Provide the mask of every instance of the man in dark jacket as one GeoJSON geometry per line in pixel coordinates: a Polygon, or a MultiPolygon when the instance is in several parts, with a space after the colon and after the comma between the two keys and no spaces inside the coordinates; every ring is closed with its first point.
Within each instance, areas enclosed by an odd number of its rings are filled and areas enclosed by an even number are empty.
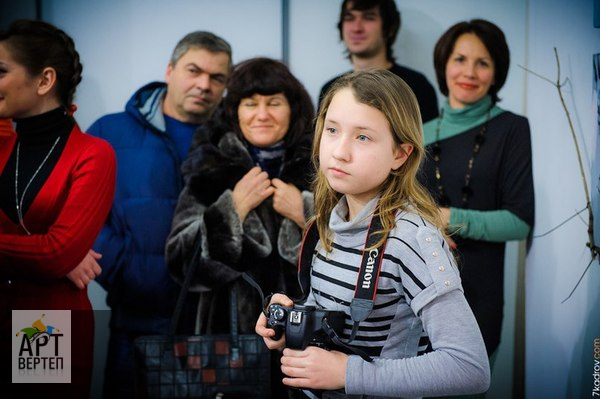
{"type": "Polygon", "coordinates": [[[92,251],[87,255],[96,259],[102,268],[102,275],[96,280],[108,291],[107,302],[111,308],[110,335],[104,383],[104,398],[132,398],[134,387],[133,340],[140,335],[163,334],[167,332],[178,291],[177,286],[169,276],[164,259],[164,246],[170,230],[173,212],[183,185],[180,167],[188,152],[194,131],[208,119],[222,98],[232,66],[231,47],[225,40],[208,32],[194,32],[185,36],[175,47],[165,74],[166,83],[154,81],[139,89],[126,104],[125,111],[104,116],[93,123],[88,132],[109,141],[116,151],[118,165],[116,195],[110,215],[94,246],[95,250],[102,258],[92,251]]]}
{"type": "MultiPolygon", "coordinates": [[[[426,122],[438,116],[437,96],[434,88],[424,75],[416,71],[396,63],[393,54],[392,46],[400,29],[401,17],[394,0],[344,0],[341,6],[340,17],[338,24],[340,39],[344,41],[349,59],[352,63],[353,70],[359,70],[371,68],[380,68],[389,70],[404,80],[414,92],[420,107],[422,121],[426,122]]],[[[319,98],[319,105],[326,91],[337,78],[337,76],[323,85],[319,98]]]]}

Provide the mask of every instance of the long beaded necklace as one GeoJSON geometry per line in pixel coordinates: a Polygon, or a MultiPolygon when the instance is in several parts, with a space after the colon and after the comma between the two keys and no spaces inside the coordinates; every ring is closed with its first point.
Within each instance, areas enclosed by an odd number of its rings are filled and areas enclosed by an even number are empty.
{"type": "Polygon", "coordinates": [[[24,223],[22,211],[22,207],[26,192],[33,181],[41,169],[48,159],[58,143],[60,139],[60,135],[55,141],[50,150],[46,155],[38,167],[33,174],[22,193],[19,200],[18,187],[18,173],[19,169],[20,147],[20,140],[17,144],[16,153],[15,176],[15,193],[16,209],[19,222],[22,227],[28,235],[32,235],[26,227],[24,223]]]}
{"type": "MultiPolygon", "coordinates": [[[[471,183],[472,175],[472,171],[475,159],[479,152],[485,140],[485,135],[490,117],[490,108],[487,112],[486,119],[482,126],[480,131],[475,135],[473,148],[471,156],[467,164],[467,169],[464,180],[464,184],[462,188],[462,208],[468,208],[468,200],[472,193],[471,183]]],[[[449,199],[444,189],[440,167],[440,162],[441,148],[439,144],[440,125],[443,118],[444,111],[442,110],[440,116],[438,119],[436,127],[436,136],[435,141],[432,146],[432,153],[435,164],[435,175],[439,197],[438,202],[442,207],[446,207],[450,205],[449,199]]]]}

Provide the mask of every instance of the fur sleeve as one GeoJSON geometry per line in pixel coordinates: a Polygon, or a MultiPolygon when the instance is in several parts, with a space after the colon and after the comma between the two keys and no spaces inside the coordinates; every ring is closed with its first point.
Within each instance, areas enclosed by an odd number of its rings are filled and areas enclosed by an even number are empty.
{"type": "Polygon", "coordinates": [[[243,260],[243,253],[247,251],[258,257],[266,257],[271,253],[272,249],[268,235],[260,219],[254,210],[250,212],[242,225],[234,206],[231,190],[226,190],[215,203],[208,208],[204,216],[208,240],[208,249],[211,258],[228,264],[237,269],[244,266],[238,266],[243,260]]]}
{"type": "Polygon", "coordinates": [[[181,193],[175,210],[170,234],[168,236],[165,248],[165,257],[170,274],[178,283],[182,284],[195,249],[196,238],[201,240],[202,220],[201,216],[204,211],[205,207],[198,202],[186,186],[181,193]]]}
{"type": "Polygon", "coordinates": [[[195,196],[191,194],[189,187],[185,187],[180,196],[173,219],[171,232],[167,240],[165,254],[170,274],[177,283],[183,284],[186,275],[189,271],[192,259],[196,250],[196,245],[200,245],[198,263],[194,266],[196,270],[189,291],[197,292],[210,290],[227,283],[239,277],[240,273],[227,265],[211,258],[209,248],[207,231],[204,216],[208,209],[197,200],[195,196]]]}
{"type": "Polygon", "coordinates": [[[166,258],[171,276],[181,285],[189,269],[196,245],[200,245],[199,263],[195,265],[196,271],[190,289],[195,292],[208,290],[225,284],[239,277],[244,270],[243,255],[244,251],[251,251],[261,257],[266,257],[272,250],[268,236],[258,217],[252,211],[248,216],[243,226],[234,208],[230,189],[226,191],[209,208],[202,205],[186,186],[181,194],[176,208],[171,231],[166,244],[166,258]]]}
{"type": "MultiPolygon", "coordinates": [[[[297,266],[303,235],[303,230],[299,228],[297,224],[288,219],[284,219],[282,222],[278,238],[278,251],[281,257],[292,264],[297,266]]],[[[303,191],[302,194],[303,199],[305,220],[307,220],[314,215],[314,194],[308,191],[303,191]]]]}

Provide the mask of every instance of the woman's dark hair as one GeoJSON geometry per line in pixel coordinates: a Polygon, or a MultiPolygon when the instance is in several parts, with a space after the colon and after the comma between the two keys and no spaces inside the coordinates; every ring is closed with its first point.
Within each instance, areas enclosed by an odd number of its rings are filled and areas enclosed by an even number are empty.
{"type": "Polygon", "coordinates": [[[510,52],[504,34],[500,28],[491,22],[481,19],[474,19],[469,21],[459,22],[448,29],[440,38],[436,44],[434,51],[434,65],[437,79],[440,91],[446,96],[448,96],[448,88],[446,80],[445,71],[448,60],[454,50],[455,43],[461,35],[468,33],[475,34],[483,43],[490,55],[494,63],[495,72],[494,79],[494,83],[489,89],[488,93],[491,97],[494,104],[500,100],[497,94],[504,84],[506,80],[510,62],[510,52]]]}
{"type": "Polygon", "coordinates": [[[310,97],[303,85],[289,70],[285,64],[270,58],[259,57],[244,61],[236,65],[229,79],[227,90],[227,94],[223,100],[223,110],[224,122],[228,128],[241,134],[239,125],[238,108],[242,99],[250,97],[256,94],[265,95],[272,95],[278,93],[284,94],[290,106],[291,111],[289,129],[284,138],[287,147],[295,145],[307,134],[313,134],[312,130],[314,115],[314,108],[310,97]]]}
{"type": "Polygon", "coordinates": [[[6,47],[15,61],[24,67],[30,76],[35,76],[41,73],[44,68],[50,67],[56,71],[57,79],[56,91],[60,102],[66,109],[71,107],[76,87],[80,82],[83,68],[73,40],[62,30],[46,22],[33,20],[16,20],[7,29],[0,32],[0,40],[6,47]]]}
{"type": "MultiPolygon", "coordinates": [[[[386,45],[386,57],[388,61],[394,61],[393,51],[392,46],[395,41],[401,25],[401,16],[396,6],[395,0],[344,0],[341,6],[340,13],[340,17],[337,25],[339,32],[340,38],[343,42],[343,24],[347,9],[353,10],[364,11],[377,8],[382,19],[382,32],[386,45]]],[[[351,59],[351,54],[348,53],[348,58],[351,59]]]]}

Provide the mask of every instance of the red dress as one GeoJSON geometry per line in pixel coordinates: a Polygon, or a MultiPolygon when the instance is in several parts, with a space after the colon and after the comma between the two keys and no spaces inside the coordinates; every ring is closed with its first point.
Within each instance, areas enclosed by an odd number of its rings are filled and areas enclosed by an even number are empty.
{"type": "MultiPolygon", "coordinates": [[[[93,312],[86,290],[80,290],[65,276],[79,264],[92,246],[106,219],[111,207],[115,189],[116,161],[113,149],[106,141],[84,134],[76,124],[58,161],[24,216],[24,223],[33,235],[27,235],[21,226],[13,222],[0,208],[0,354],[4,369],[6,356],[10,357],[10,339],[14,333],[11,323],[11,311],[19,309],[72,309],[73,353],[73,372],[79,374],[78,368],[91,370],[93,354],[93,312]]],[[[16,143],[16,134],[0,135],[0,175],[4,169],[16,143]]],[[[71,378],[92,378],[90,374],[71,378]]],[[[22,386],[41,384],[12,384],[22,386]]],[[[63,384],[42,384],[47,385],[67,385],[63,384]]]]}
{"type": "Polygon", "coordinates": [[[0,118],[0,136],[7,136],[15,132],[13,128],[11,119],[4,118],[0,118]]]}

